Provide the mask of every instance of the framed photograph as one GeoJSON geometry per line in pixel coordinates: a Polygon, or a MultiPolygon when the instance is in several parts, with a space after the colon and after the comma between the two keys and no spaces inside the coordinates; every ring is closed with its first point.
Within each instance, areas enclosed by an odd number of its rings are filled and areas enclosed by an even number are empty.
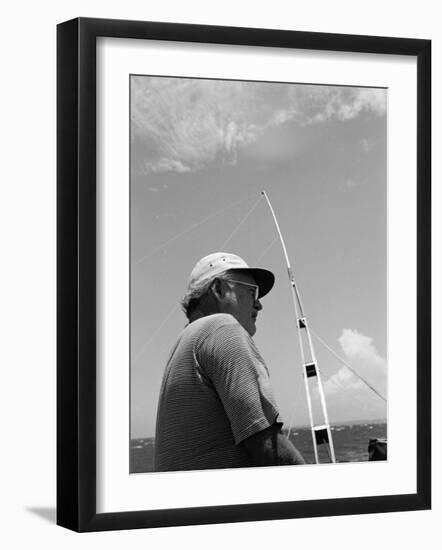
{"type": "Polygon", "coordinates": [[[259,29],[79,18],[58,25],[57,129],[58,239],[57,523],[75,531],[94,531],[429,509],[431,505],[431,344],[430,340],[431,114],[431,43],[427,40],[259,29]]]}

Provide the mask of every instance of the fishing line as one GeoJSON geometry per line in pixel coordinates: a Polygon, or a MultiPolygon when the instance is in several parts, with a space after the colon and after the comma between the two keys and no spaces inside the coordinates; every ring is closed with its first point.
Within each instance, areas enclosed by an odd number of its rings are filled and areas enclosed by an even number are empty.
{"type": "Polygon", "coordinates": [[[255,209],[260,201],[261,201],[261,195],[255,203],[254,203],[252,207],[242,220],[239,223],[234,230],[227,239],[219,248],[219,250],[223,251],[228,242],[229,242],[236,233],[238,230],[245,222],[255,209]]]}
{"type": "Polygon", "coordinates": [[[258,265],[261,260],[274,244],[277,240],[278,242],[278,236],[276,236],[255,261],[255,265],[258,265]]]}
{"type": "MultiPolygon", "coordinates": [[[[174,305],[168,314],[158,326],[148,339],[142,346],[135,356],[134,358],[134,362],[138,360],[144,353],[151,343],[161,330],[178,310],[179,308],[179,303],[178,305],[174,305]]],[[[227,207],[213,214],[189,228],[188,228],[179,234],[165,242],[143,258],[137,261],[134,265],[139,263],[174,240],[178,239],[181,236],[192,229],[204,223],[213,217],[239,204],[243,203],[246,199],[242,199],[242,200],[227,207]]],[[[239,223],[230,236],[220,248],[222,250],[238,229],[247,219],[251,214],[261,200],[261,195],[258,200],[254,203],[252,207],[242,220],[239,223]]]]}
{"type": "Polygon", "coordinates": [[[156,336],[178,310],[180,306],[179,304],[175,304],[168,314],[163,320],[157,327],[151,335],[149,339],[145,342],[137,353],[134,357],[134,363],[142,356],[156,336]]]}
{"type": "Polygon", "coordinates": [[[367,386],[379,397],[385,402],[388,400],[384,397],[359,374],[341,357],[321,338],[310,328],[311,333],[315,336],[317,340],[345,366],[358,378],[367,386]]]}
{"type": "Polygon", "coordinates": [[[133,267],[137,266],[156,253],[174,241],[178,239],[182,236],[190,232],[194,229],[205,223],[211,219],[232,208],[239,205],[249,199],[245,198],[219,210],[196,223],[177,234],[166,241],[152,250],[148,253],[134,262],[133,267]]]}

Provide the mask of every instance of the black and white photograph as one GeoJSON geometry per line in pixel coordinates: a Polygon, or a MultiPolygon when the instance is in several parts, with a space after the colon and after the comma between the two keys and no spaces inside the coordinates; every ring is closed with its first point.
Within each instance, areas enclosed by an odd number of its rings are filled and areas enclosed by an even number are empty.
{"type": "Polygon", "coordinates": [[[308,465],[387,460],[388,394],[387,300],[387,144],[388,90],[384,88],[297,83],[188,78],[137,74],[130,77],[130,473],[289,465],[308,465]]]}

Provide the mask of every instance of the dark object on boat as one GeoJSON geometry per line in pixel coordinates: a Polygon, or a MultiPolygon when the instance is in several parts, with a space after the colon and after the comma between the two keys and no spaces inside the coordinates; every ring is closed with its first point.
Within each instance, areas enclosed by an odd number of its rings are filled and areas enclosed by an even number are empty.
{"type": "Polygon", "coordinates": [[[369,441],[368,451],[369,455],[369,461],[383,460],[387,460],[387,439],[383,438],[371,438],[369,441]]]}

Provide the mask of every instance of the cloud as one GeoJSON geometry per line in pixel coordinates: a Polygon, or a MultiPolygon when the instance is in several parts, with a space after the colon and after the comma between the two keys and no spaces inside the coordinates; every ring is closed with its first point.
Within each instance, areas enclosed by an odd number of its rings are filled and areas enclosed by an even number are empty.
{"type": "Polygon", "coordinates": [[[331,395],[337,393],[341,391],[360,390],[364,388],[363,382],[353,375],[349,369],[343,367],[323,383],[323,388],[326,395],[331,395]]]}
{"type": "Polygon", "coordinates": [[[323,122],[334,119],[342,121],[347,121],[355,118],[365,112],[370,112],[378,116],[384,115],[387,107],[386,97],[386,90],[373,88],[307,86],[305,90],[301,90],[301,97],[305,116],[304,125],[323,122]]]}
{"type": "Polygon", "coordinates": [[[340,336],[339,341],[341,347],[345,354],[349,359],[362,360],[364,361],[374,368],[381,369],[385,367],[386,363],[385,359],[380,356],[373,344],[373,340],[371,338],[351,329],[343,329],[342,335],[340,336]]]}
{"type": "Polygon", "coordinates": [[[362,139],[360,143],[362,148],[365,153],[368,153],[372,151],[375,145],[373,141],[365,138],[363,139],[362,139]]]}
{"type": "Polygon", "coordinates": [[[384,115],[386,107],[386,94],[384,90],[339,87],[193,79],[133,76],[131,80],[131,133],[132,159],[135,170],[142,173],[163,172],[194,172],[215,161],[235,165],[240,150],[253,143],[267,130],[291,122],[300,126],[319,123],[333,119],[344,121],[357,117],[363,112],[370,112],[377,116],[384,115]]]}
{"type": "Polygon", "coordinates": [[[181,173],[189,172],[192,169],[179,160],[165,157],[161,157],[158,161],[151,165],[152,172],[160,172],[173,171],[181,173]]]}
{"type": "MultiPolygon", "coordinates": [[[[343,329],[342,333],[338,340],[347,362],[358,374],[379,392],[385,396],[387,381],[387,362],[377,351],[370,337],[351,329],[343,329]]],[[[346,366],[342,366],[339,371],[330,377],[324,384],[324,390],[327,395],[332,395],[342,390],[355,393],[356,395],[362,392],[366,395],[369,388],[354,374],[346,366]]]]}

